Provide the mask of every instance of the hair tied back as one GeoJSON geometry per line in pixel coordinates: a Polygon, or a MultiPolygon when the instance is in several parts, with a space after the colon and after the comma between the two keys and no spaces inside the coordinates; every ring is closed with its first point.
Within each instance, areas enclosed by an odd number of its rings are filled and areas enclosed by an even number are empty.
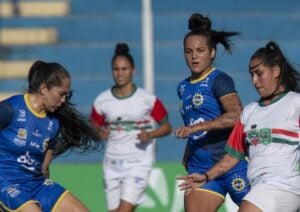
{"type": "Polygon", "coordinates": [[[128,54],[129,52],[129,48],[127,44],[125,43],[118,43],[116,46],[115,50],[115,54],[118,55],[128,54]]]}

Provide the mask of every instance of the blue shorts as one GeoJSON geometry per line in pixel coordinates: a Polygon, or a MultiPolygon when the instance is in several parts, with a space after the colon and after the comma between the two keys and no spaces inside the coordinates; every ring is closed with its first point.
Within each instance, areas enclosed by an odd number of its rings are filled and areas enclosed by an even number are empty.
{"type": "Polygon", "coordinates": [[[33,182],[9,184],[6,180],[5,182],[0,182],[0,211],[6,211],[17,210],[21,208],[30,202],[35,202],[40,205],[43,212],[50,212],[61,199],[67,192],[63,187],[49,179],[40,179],[33,182]]]}
{"type": "MultiPolygon", "coordinates": [[[[250,185],[247,176],[247,162],[245,161],[240,161],[237,165],[228,172],[220,177],[219,177],[214,180],[212,180],[207,183],[200,188],[196,189],[197,190],[204,190],[215,194],[219,196],[224,199],[225,199],[226,194],[228,193],[233,201],[239,206],[244,196],[248,193],[250,189],[250,185]]],[[[189,169],[189,173],[203,173],[207,171],[208,170],[201,170],[189,169]]]]}

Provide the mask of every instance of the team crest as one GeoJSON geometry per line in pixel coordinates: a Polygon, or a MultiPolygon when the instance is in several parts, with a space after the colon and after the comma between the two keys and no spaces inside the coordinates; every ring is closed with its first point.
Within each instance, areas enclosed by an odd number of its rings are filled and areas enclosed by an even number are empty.
{"type": "Polygon", "coordinates": [[[240,191],[244,190],[245,186],[245,182],[244,179],[243,179],[239,177],[235,177],[237,178],[233,179],[232,184],[232,188],[237,191],[240,191]]]}
{"type": "Polygon", "coordinates": [[[195,94],[192,100],[194,105],[197,106],[198,106],[202,105],[204,100],[203,96],[199,93],[195,94]]]}
{"type": "Polygon", "coordinates": [[[251,130],[247,133],[247,141],[251,144],[255,146],[256,145],[259,143],[259,131],[255,129],[251,130]]]}

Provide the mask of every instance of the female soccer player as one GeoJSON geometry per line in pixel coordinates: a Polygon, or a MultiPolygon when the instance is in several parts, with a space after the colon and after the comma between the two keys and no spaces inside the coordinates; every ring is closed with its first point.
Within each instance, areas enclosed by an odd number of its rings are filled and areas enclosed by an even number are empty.
{"type": "Polygon", "coordinates": [[[83,151],[92,148],[96,148],[100,143],[98,132],[88,125],[87,121],[72,105],[69,101],[71,81],[70,76],[66,69],[58,63],[49,63],[41,61],[36,61],[29,70],[28,79],[28,91],[23,95],[17,95],[0,102],[0,205],[3,210],[8,211],[36,212],[41,211],[45,212],[56,211],[89,211],[75,196],[58,184],[50,180],[48,170],[52,157],[62,153],[69,149],[76,148],[82,148],[83,151]]]}
{"type": "MultiPolygon", "coordinates": [[[[194,173],[204,173],[217,162],[220,160],[225,153],[224,148],[230,133],[242,109],[241,103],[234,85],[232,78],[224,72],[213,66],[218,44],[222,44],[228,52],[231,52],[231,44],[228,38],[239,33],[234,32],[216,31],[211,28],[211,22],[209,18],[205,17],[198,13],[190,15],[189,24],[189,28],[191,31],[187,33],[184,39],[184,53],[187,65],[191,71],[191,75],[178,84],[177,91],[180,101],[180,111],[185,125],[175,130],[177,138],[188,138],[183,159],[183,163],[189,174],[194,173]]],[[[190,194],[185,196],[184,202],[186,211],[190,212],[195,211],[216,211],[224,201],[226,193],[229,193],[233,201],[238,205],[240,204],[242,199],[249,189],[248,181],[246,177],[247,167],[247,161],[241,160],[230,172],[208,183],[202,187],[193,190],[190,194]]]]}
{"type": "Polygon", "coordinates": [[[154,139],[171,133],[171,126],[168,120],[167,112],[161,101],[157,97],[134,84],[133,79],[135,68],[133,57],[129,52],[129,46],[125,43],[120,43],[116,45],[115,54],[112,59],[112,73],[115,85],[100,94],[94,101],[90,118],[92,123],[100,129],[101,137],[107,141],[103,167],[105,188],[108,211],[120,211],[125,212],[134,211],[137,205],[141,203],[143,196],[155,158],[155,144],[154,139]],[[158,127],[154,126],[157,122],[158,127]]]}
{"type": "Polygon", "coordinates": [[[189,176],[179,178],[187,180],[180,187],[189,193],[193,187],[198,187],[215,179],[228,171],[247,156],[249,157],[248,177],[251,184],[251,190],[244,198],[239,211],[242,212],[257,212],[270,211],[274,212],[289,211],[300,211],[300,145],[299,141],[300,127],[300,74],[288,61],[283,54],[277,43],[270,41],[266,46],[257,50],[250,59],[249,70],[253,83],[260,96],[259,100],[246,106],[234,128],[228,141],[226,149],[227,153],[222,160],[204,174],[193,174],[189,176]]]}

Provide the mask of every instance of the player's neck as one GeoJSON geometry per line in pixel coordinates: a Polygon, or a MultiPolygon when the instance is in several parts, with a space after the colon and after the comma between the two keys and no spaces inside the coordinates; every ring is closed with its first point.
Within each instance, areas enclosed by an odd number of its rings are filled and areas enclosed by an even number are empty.
{"type": "Polygon", "coordinates": [[[45,112],[44,107],[43,109],[43,104],[42,104],[40,99],[37,95],[29,93],[28,94],[28,98],[27,96],[28,103],[31,109],[35,112],[39,114],[44,114],[45,112]]]}
{"type": "Polygon", "coordinates": [[[118,97],[127,97],[131,95],[132,95],[132,94],[136,89],[136,85],[132,84],[129,84],[125,86],[114,86],[112,90],[113,90],[114,95],[116,95],[118,97]]]}

